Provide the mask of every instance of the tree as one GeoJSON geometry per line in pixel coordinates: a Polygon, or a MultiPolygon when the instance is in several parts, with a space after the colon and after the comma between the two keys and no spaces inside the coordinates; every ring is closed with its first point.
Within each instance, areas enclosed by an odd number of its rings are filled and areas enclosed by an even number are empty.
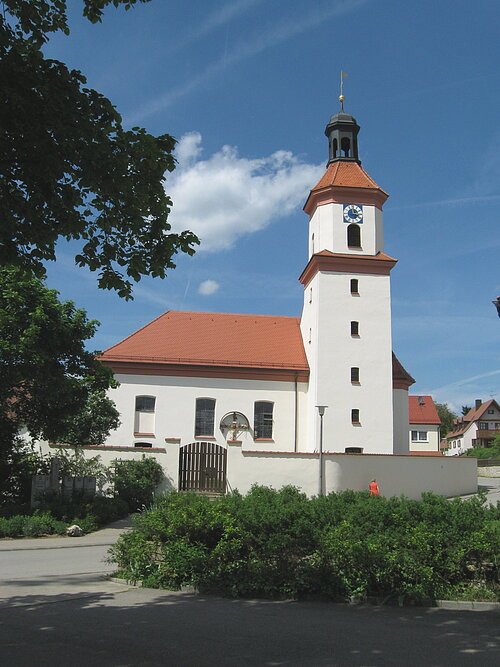
{"type": "MultiPolygon", "coordinates": [[[[155,137],[141,128],[123,129],[121,117],[108,99],[86,86],[86,78],[78,71],[68,69],[64,63],[45,58],[42,49],[50,34],[59,31],[69,35],[66,0],[4,0],[0,24],[0,123],[3,131],[0,140],[0,265],[16,265],[43,278],[45,274],[44,262],[55,259],[57,240],[79,240],[79,250],[75,257],[77,265],[98,272],[98,287],[116,290],[120,296],[131,299],[132,283],[146,276],[165,277],[167,269],[175,268],[173,258],[178,251],[193,255],[197,238],[192,232],[173,233],[167,220],[172,202],[164,190],[164,175],[175,167],[173,152],[176,141],[168,133],[155,137]]],[[[128,9],[139,0],[83,0],[83,15],[93,23],[100,22],[104,7],[123,5],[128,9]]]]}
{"type": "Polygon", "coordinates": [[[439,417],[441,421],[441,436],[445,437],[448,432],[452,431],[453,427],[453,423],[457,416],[454,412],[451,411],[447,403],[435,403],[436,407],[439,417]]]}
{"type": "Polygon", "coordinates": [[[0,457],[13,448],[19,432],[25,427],[32,437],[76,444],[101,444],[110,431],[119,425],[118,412],[105,393],[107,389],[116,385],[111,372],[96,359],[96,353],[85,349],[85,342],[94,335],[98,323],[87,319],[85,311],[75,308],[72,302],[59,302],[57,291],[48,289],[40,280],[23,272],[19,267],[0,268],[0,457]]]}
{"type": "Polygon", "coordinates": [[[463,405],[462,407],[461,405],[461,412],[462,416],[465,416],[471,409],[471,407],[467,405],[463,405]]]}

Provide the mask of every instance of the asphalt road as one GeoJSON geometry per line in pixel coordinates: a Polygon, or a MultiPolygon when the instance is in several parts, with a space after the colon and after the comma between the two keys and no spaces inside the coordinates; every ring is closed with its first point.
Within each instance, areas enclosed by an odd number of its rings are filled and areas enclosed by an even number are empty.
{"type": "MultiPolygon", "coordinates": [[[[108,549],[124,527],[122,523],[82,538],[47,538],[35,540],[0,541],[0,667],[51,667],[68,664],[72,667],[235,666],[239,665],[345,667],[490,667],[500,663],[500,613],[404,607],[351,606],[330,603],[248,600],[233,600],[136,588],[111,582],[106,576],[114,567],[104,561],[108,549]]],[[[491,485],[489,496],[500,492],[500,480],[483,478],[479,483],[491,485]]]]}

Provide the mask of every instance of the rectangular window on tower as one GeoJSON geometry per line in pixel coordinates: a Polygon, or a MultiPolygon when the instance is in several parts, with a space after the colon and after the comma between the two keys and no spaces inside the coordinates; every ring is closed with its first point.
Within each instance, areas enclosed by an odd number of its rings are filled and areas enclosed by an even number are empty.
{"type": "Polygon", "coordinates": [[[354,384],[360,384],[360,379],[359,368],[357,367],[351,367],[351,383],[354,384]]]}
{"type": "Polygon", "coordinates": [[[355,337],[359,337],[359,322],[355,321],[351,321],[350,327],[351,331],[351,336],[355,337]]]}
{"type": "Polygon", "coordinates": [[[352,295],[359,296],[359,283],[358,279],[351,279],[350,282],[350,291],[352,295]]]}
{"type": "Polygon", "coordinates": [[[351,418],[352,424],[357,425],[361,424],[360,423],[360,413],[359,409],[352,409],[351,412],[351,418]]]}

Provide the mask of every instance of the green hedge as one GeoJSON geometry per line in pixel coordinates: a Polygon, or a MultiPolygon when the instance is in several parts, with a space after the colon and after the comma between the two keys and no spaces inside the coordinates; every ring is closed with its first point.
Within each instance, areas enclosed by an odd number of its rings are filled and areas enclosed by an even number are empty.
{"type": "Polygon", "coordinates": [[[500,542],[500,508],[487,507],[484,498],[451,501],[426,493],[420,501],[397,498],[370,497],[366,492],[347,492],[311,499],[290,486],[279,491],[255,486],[247,496],[234,494],[212,501],[196,494],[172,493],[158,499],[152,508],[136,518],[134,530],[122,536],[111,550],[111,557],[126,579],[143,581],[146,586],[176,589],[185,585],[230,596],[306,597],[319,595],[334,600],[401,597],[417,600],[444,597],[454,586],[486,588],[494,598],[498,592],[498,558],[500,542]]]}
{"type": "Polygon", "coordinates": [[[47,512],[42,513],[36,513],[32,515],[16,515],[9,518],[0,517],[0,537],[37,537],[45,535],[60,534],[65,534],[67,525],[65,522],[58,520],[52,516],[47,512]]]}
{"type": "Polygon", "coordinates": [[[0,537],[36,537],[54,534],[65,534],[67,527],[72,524],[80,525],[84,533],[93,532],[102,526],[128,515],[129,511],[126,502],[119,498],[96,497],[92,500],[76,500],[69,501],[62,499],[58,493],[53,496],[46,498],[41,509],[37,510],[32,514],[13,515],[9,517],[0,517],[0,537]]]}

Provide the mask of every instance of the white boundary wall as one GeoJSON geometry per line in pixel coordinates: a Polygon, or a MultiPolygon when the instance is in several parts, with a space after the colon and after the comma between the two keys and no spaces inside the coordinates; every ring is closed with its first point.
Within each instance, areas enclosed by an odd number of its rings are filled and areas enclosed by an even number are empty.
{"type": "MultiPolygon", "coordinates": [[[[370,481],[376,477],[382,495],[389,497],[403,495],[413,499],[420,499],[422,492],[429,491],[448,497],[469,494],[477,492],[477,463],[475,458],[458,458],[426,456],[364,454],[360,455],[336,454],[325,453],[323,457],[324,465],[324,493],[348,490],[367,490],[370,481]]],[[[227,476],[228,490],[237,490],[244,494],[256,483],[278,489],[286,485],[296,486],[310,496],[317,495],[319,486],[319,457],[317,453],[269,452],[254,450],[243,450],[240,445],[228,445],[227,476]]],[[[154,456],[164,469],[166,479],[159,491],[178,489],[179,445],[168,445],[156,450],[142,450],[124,447],[112,449],[108,447],[83,449],[87,456],[100,456],[103,463],[108,466],[115,460],[136,460],[146,456],[154,456]]],[[[58,448],[49,448],[54,453],[58,448]]]]}

